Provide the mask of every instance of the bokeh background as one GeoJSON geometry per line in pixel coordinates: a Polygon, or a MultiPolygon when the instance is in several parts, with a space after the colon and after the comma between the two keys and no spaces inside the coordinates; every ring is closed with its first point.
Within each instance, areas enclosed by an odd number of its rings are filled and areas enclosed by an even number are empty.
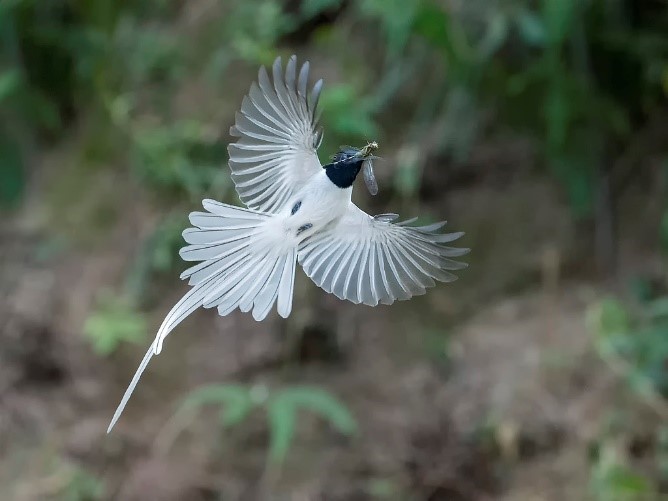
{"type": "Polygon", "coordinates": [[[0,1],[0,498],[4,500],[576,500],[653,500],[668,497],[668,37],[668,4],[661,0],[4,0],[0,1]],[[229,126],[260,65],[293,54],[312,63],[312,77],[326,79],[322,98],[323,162],[341,145],[378,140],[383,161],[375,165],[381,193],[372,199],[360,185],[354,199],[372,214],[393,211],[425,221],[449,219],[449,229],[466,231],[462,244],[473,249],[460,279],[405,303],[371,308],[344,303],[318,289],[299,271],[294,309],[288,322],[273,315],[261,324],[238,312],[225,318],[201,310],[177,328],[151,366],[112,435],[104,434],[110,417],[164,315],[188,288],[177,278],[184,266],[177,253],[188,216],[205,196],[237,204],[226,163],[229,126]]]}

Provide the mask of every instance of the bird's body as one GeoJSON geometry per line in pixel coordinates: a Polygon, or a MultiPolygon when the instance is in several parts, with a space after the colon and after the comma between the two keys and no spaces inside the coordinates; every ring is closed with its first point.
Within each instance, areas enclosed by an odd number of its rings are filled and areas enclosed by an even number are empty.
{"type": "Polygon", "coordinates": [[[333,222],[339,220],[345,213],[351,201],[352,193],[352,187],[344,188],[335,187],[326,174],[326,170],[322,169],[308,180],[305,186],[298,191],[287,203],[277,216],[277,223],[283,228],[286,235],[294,236],[297,245],[307,237],[320,231],[333,222]],[[306,225],[311,225],[307,230],[298,231],[306,225]]]}
{"type": "Polygon", "coordinates": [[[273,65],[273,84],[264,68],[260,70],[258,82],[244,99],[231,132],[239,140],[229,145],[230,166],[237,191],[246,209],[210,200],[203,200],[204,211],[190,213],[191,227],[182,232],[187,244],[179,253],[184,260],[200,262],[181,274],[192,287],[167,315],[112,418],[108,431],[114,426],[151,358],[160,353],[165,337],[196,308],[217,308],[219,315],[226,315],[238,308],[253,315],[256,320],[264,319],[275,304],[280,316],[287,318],[291,313],[296,263],[300,263],[309,277],[320,287],[342,299],[369,305],[388,304],[422,294],[438,280],[446,282],[457,279],[449,270],[462,269],[466,265],[450,258],[464,255],[468,250],[443,245],[460,237],[462,233],[438,234],[445,223],[411,227],[412,220],[394,224],[397,214],[383,214],[372,218],[351,202],[353,183],[361,170],[370,193],[375,194],[377,187],[371,165],[372,153],[378,146],[374,141],[363,148],[342,147],[329,164],[321,166],[316,153],[322,136],[317,129],[316,107],[323,81],[316,82],[311,92],[307,92],[308,62],[302,66],[297,77],[295,56],[289,59],[284,75],[279,57],[273,65]]]}

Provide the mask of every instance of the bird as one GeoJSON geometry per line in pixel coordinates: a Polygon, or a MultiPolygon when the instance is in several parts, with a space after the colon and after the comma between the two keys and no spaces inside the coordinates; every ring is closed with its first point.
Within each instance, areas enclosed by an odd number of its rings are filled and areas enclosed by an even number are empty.
{"type": "Polygon", "coordinates": [[[372,306],[389,304],[423,294],[437,282],[452,282],[458,277],[452,271],[464,269],[468,264],[452,259],[467,254],[469,249],[445,245],[460,238],[464,232],[442,233],[445,222],[415,226],[417,218],[395,223],[399,216],[393,212],[370,216],[351,201],[353,185],[360,172],[371,195],[379,192],[372,165],[379,145],[373,141],[360,148],[342,146],[325,166],[316,154],[324,136],[319,124],[318,102],[323,86],[322,78],[309,88],[309,61],[304,62],[297,71],[297,57],[292,55],[283,69],[281,57],[276,58],[269,73],[263,65],[243,100],[229,134],[237,140],[228,145],[229,169],[238,196],[245,208],[208,199],[202,201],[203,211],[191,212],[188,218],[192,226],[182,232],[186,245],[178,252],[184,261],[198,262],[180,274],[191,287],[166,315],[114,414],[108,428],[108,434],[117,422],[150,360],[161,352],[166,336],[197,308],[215,308],[222,317],[237,309],[251,313],[255,320],[262,321],[275,306],[280,317],[287,318],[291,312],[297,262],[317,286],[341,299],[372,306]]]}

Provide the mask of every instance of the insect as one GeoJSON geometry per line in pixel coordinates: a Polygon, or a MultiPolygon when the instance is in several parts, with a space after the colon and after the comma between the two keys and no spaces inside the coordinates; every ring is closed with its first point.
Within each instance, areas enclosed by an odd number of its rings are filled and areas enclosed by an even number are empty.
{"type": "Polygon", "coordinates": [[[296,264],[300,264],[306,273],[318,286],[342,299],[373,306],[387,304],[422,294],[437,281],[448,282],[458,278],[451,272],[467,266],[454,258],[467,254],[468,250],[447,245],[464,233],[439,233],[445,222],[413,227],[415,219],[396,223],[397,214],[368,215],[351,202],[353,184],[361,170],[370,194],[379,192],[372,165],[379,144],[373,140],[361,148],[343,146],[324,167],[316,155],[323,136],[317,122],[317,106],[323,83],[321,79],[308,89],[309,63],[305,62],[297,72],[296,56],[291,56],[284,70],[280,58],[273,63],[271,79],[264,66],[244,99],[230,133],[237,140],[228,146],[231,177],[244,208],[207,199],[203,201],[204,212],[192,212],[189,217],[192,226],[182,233],[187,245],[180,250],[181,259],[198,263],[180,274],[192,287],[166,316],[124,395],[107,430],[115,425],[151,358],[161,352],[166,336],[197,308],[216,308],[220,315],[226,315],[237,309],[251,313],[256,320],[263,320],[275,305],[279,315],[286,318],[291,314],[296,264]]]}

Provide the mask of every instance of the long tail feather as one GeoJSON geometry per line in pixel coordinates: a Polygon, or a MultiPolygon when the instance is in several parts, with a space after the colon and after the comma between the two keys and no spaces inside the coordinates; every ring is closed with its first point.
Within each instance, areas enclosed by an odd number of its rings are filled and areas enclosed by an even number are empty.
{"type": "Polygon", "coordinates": [[[272,241],[272,232],[264,231],[271,222],[271,215],[207,200],[202,203],[207,213],[196,212],[191,214],[190,221],[196,228],[184,230],[184,238],[190,244],[182,249],[180,253],[185,260],[203,261],[182,273],[181,278],[189,278],[189,284],[193,286],[167,314],[115,412],[107,431],[110,432],[121,415],[151,358],[161,352],[164,340],[174,328],[199,307],[217,307],[219,314],[226,315],[238,307],[243,311],[253,310],[253,317],[257,320],[263,320],[276,302],[279,315],[286,318],[291,312],[297,249],[282,241],[272,241]]]}
{"type": "Polygon", "coordinates": [[[120,417],[136,386],[154,354],[154,345],[152,344],[149,348],[124,394],[121,401],[116,410],[107,429],[107,433],[110,433],[113,428],[120,417]]]}

